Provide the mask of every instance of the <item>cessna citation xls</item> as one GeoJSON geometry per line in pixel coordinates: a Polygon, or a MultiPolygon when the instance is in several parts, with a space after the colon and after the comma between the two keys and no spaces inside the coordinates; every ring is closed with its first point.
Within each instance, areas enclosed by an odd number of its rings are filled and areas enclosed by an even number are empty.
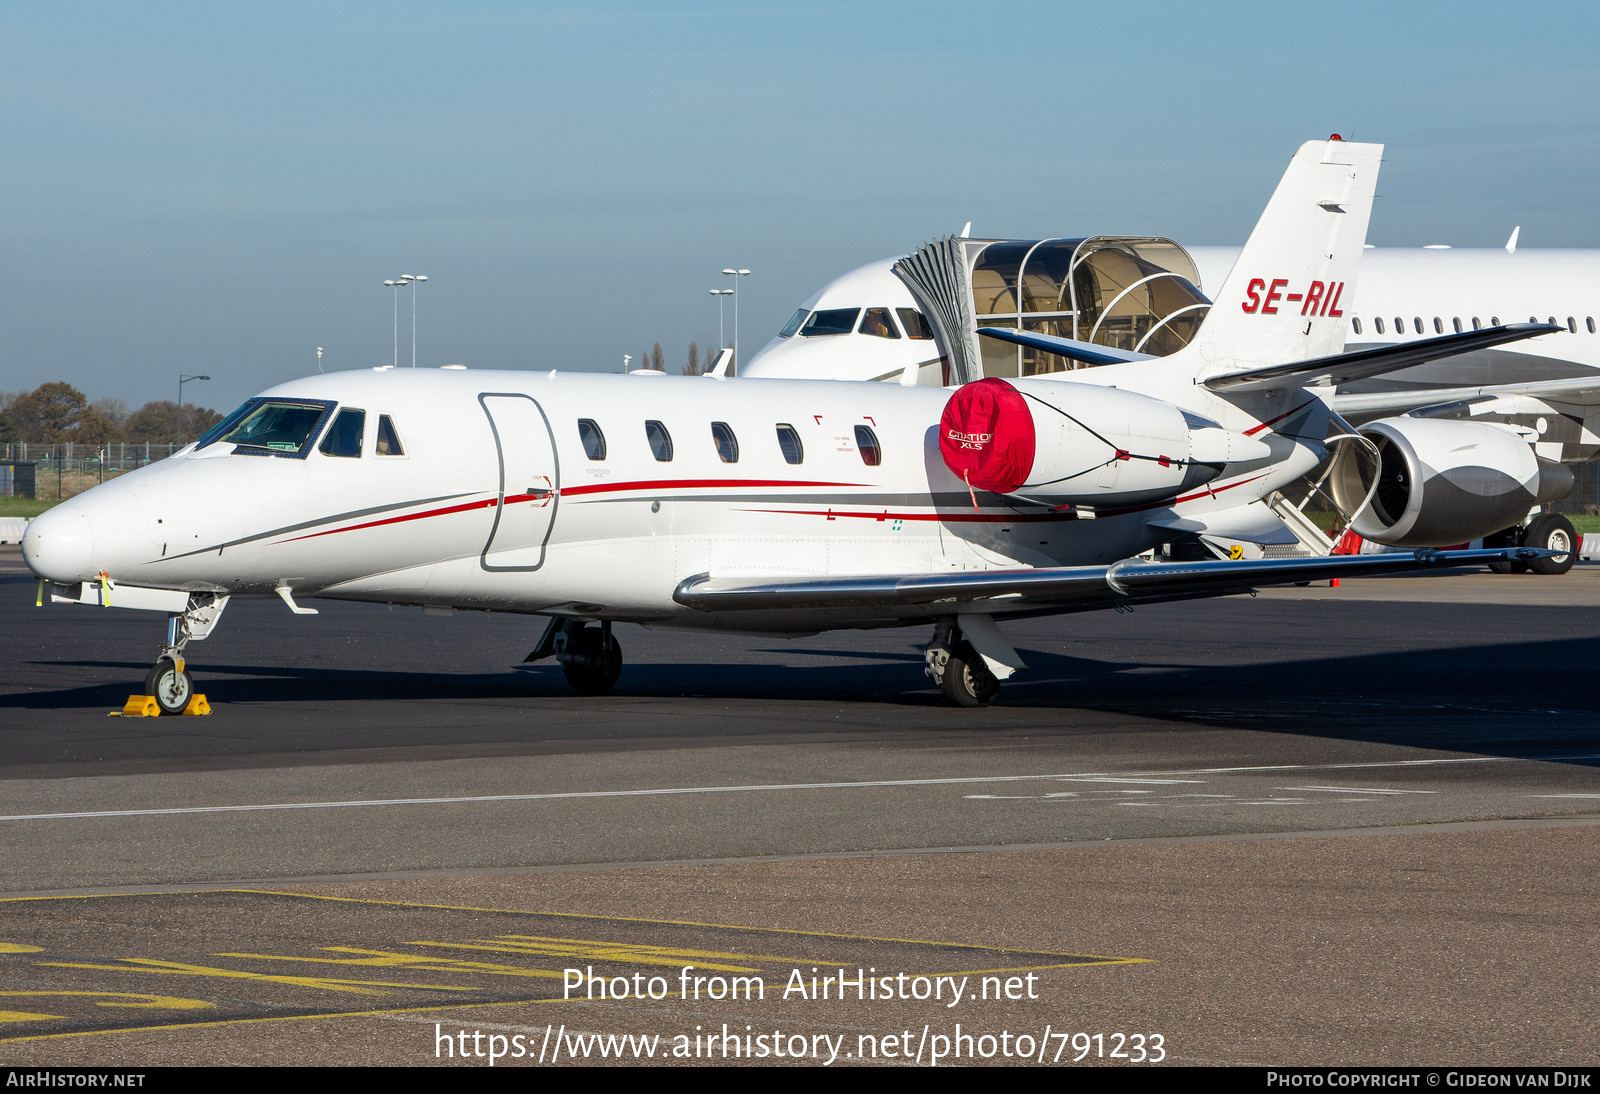
{"type": "MultiPolygon", "coordinates": [[[[1327,408],[1328,383],[1383,373],[1427,357],[1428,342],[1341,355],[1346,320],[1327,304],[1357,276],[1382,146],[1319,140],[1299,149],[1192,345],[1167,357],[1085,370],[1081,381],[982,379],[956,389],[804,380],[742,383],[683,377],[387,369],[310,377],[262,392],[183,452],[63,502],[28,525],[23,555],[57,600],[167,612],[167,641],[146,685],[165,712],[183,710],[192,692],[184,645],[209,634],[232,596],[279,597],[291,612],[313,597],[542,614],[552,618],[532,658],[555,655],[577,689],[602,692],[617,680],[622,658],[612,623],[795,636],[833,629],[931,624],[927,672],[956,704],[983,705],[1021,664],[995,620],[1241,593],[1259,585],[1548,556],[1533,548],[1203,562],[1144,561],[1137,557],[1197,528],[1226,534],[1273,519],[1259,500],[1334,456],[1335,474],[1352,512],[1370,504],[1378,486],[1373,448],[1327,408]]],[[[1459,457],[1444,475],[1411,484],[1417,511],[1392,542],[1469,540],[1564,485],[1512,430],[1479,422],[1429,419],[1420,425],[1459,457]],[[1439,508],[1469,489],[1480,504],[1439,508]]],[[[1446,336],[1431,352],[1512,342],[1549,329],[1528,324],[1446,336]]]]}

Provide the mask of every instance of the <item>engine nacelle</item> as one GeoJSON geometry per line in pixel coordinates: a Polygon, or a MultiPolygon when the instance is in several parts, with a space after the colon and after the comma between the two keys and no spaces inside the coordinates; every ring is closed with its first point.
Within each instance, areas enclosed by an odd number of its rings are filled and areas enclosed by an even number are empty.
{"type": "Polygon", "coordinates": [[[1359,507],[1377,477],[1371,503],[1362,509],[1351,526],[1360,536],[1382,544],[1404,547],[1440,546],[1470,541],[1519,523],[1533,506],[1566,496],[1572,488],[1572,473],[1561,464],[1538,459],[1527,442],[1513,429],[1491,423],[1397,416],[1363,425],[1359,432],[1377,447],[1377,467],[1351,444],[1345,444],[1329,477],[1335,503],[1346,515],[1359,507]]]}
{"type": "Polygon", "coordinates": [[[1226,464],[1270,457],[1271,449],[1264,443],[1152,397],[1104,386],[1060,381],[989,379],[966,384],[950,397],[940,423],[940,449],[947,467],[975,488],[1057,504],[1122,505],[1163,500],[1198,487],[1216,477],[1226,464]]]}

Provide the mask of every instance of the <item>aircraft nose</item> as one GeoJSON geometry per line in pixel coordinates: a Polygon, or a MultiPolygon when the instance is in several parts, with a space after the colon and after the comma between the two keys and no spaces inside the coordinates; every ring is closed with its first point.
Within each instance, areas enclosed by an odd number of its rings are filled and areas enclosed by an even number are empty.
{"type": "Polygon", "coordinates": [[[91,521],[81,508],[69,502],[54,507],[29,522],[21,544],[24,558],[30,568],[36,575],[56,582],[67,583],[92,579],[98,572],[94,569],[95,543],[91,521]]]}

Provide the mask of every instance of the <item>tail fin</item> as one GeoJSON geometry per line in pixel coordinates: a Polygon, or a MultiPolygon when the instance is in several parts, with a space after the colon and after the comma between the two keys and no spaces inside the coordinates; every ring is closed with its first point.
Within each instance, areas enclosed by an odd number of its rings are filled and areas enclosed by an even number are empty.
{"type": "Polygon", "coordinates": [[[1359,264],[1365,241],[1383,145],[1332,140],[1306,142],[1297,152],[1218,294],[1193,343],[1182,352],[1200,359],[1200,379],[1220,373],[1341,353],[1359,264]]]}

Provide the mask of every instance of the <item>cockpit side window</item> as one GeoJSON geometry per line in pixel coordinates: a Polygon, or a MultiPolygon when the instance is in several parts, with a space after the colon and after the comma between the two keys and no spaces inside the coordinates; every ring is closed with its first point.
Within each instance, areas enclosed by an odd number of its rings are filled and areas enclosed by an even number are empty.
{"type": "Polygon", "coordinates": [[[804,337],[851,334],[858,319],[861,308],[846,308],[814,311],[799,333],[804,337]]]}
{"type": "Polygon", "coordinates": [[[606,457],[606,443],[603,432],[595,421],[591,419],[579,419],[578,424],[578,431],[587,457],[592,461],[604,461],[606,457]]]}
{"type": "Polygon", "coordinates": [[[859,328],[860,333],[888,339],[899,339],[900,335],[895,328],[888,308],[879,307],[866,309],[859,328]]]}
{"type": "Polygon", "coordinates": [[[916,309],[903,307],[895,309],[909,339],[916,340],[933,340],[933,335],[925,317],[916,309]]]}
{"type": "Polygon", "coordinates": [[[802,307],[795,312],[779,333],[777,337],[784,338],[791,337],[797,332],[808,314],[807,308],[802,307]]]}
{"type": "Polygon", "coordinates": [[[376,454],[380,456],[403,456],[404,452],[390,415],[380,415],[377,432],[376,449],[376,454]]]}
{"type": "Polygon", "coordinates": [[[357,458],[361,456],[364,437],[365,410],[344,408],[339,411],[317,449],[329,457],[357,458]]]}
{"type": "Polygon", "coordinates": [[[205,447],[215,443],[232,443],[237,455],[273,455],[291,458],[305,458],[313,441],[336,404],[323,400],[287,400],[262,398],[250,402],[203,437],[196,447],[205,447]]]}

